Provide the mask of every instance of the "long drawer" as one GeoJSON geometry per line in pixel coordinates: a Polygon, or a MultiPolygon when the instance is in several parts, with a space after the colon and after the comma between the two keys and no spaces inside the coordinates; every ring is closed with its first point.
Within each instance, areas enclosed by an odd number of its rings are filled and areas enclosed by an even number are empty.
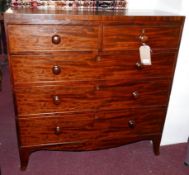
{"type": "Polygon", "coordinates": [[[104,26],[103,31],[103,49],[104,51],[115,50],[138,50],[138,49],[142,43],[145,43],[149,45],[153,50],[156,49],[173,49],[178,48],[179,44],[179,37],[181,37],[177,34],[180,33],[181,28],[177,26],[168,27],[166,26],[153,27],[143,26],[134,26],[119,25],[115,26],[104,26]]]}
{"type": "Polygon", "coordinates": [[[68,25],[18,25],[20,26],[14,25],[8,25],[8,32],[9,48],[11,53],[28,52],[32,52],[55,51],[59,51],[72,50],[79,51],[86,50],[84,51],[91,50],[97,50],[99,46],[99,41],[98,43],[99,37],[99,27],[94,25],[86,26],[87,25],[82,26],[78,26],[76,25],[72,26],[68,25]]]}
{"type": "Polygon", "coordinates": [[[164,117],[166,110],[165,108],[152,108],[144,109],[146,108],[140,109],[133,109],[122,111],[118,111],[89,113],[67,114],[69,115],[57,114],[37,117],[33,118],[29,118],[19,119],[19,127],[20,139],[22,146],[40,145],[43,144],[76,143],[76,144],[93,140],[97,139],[103,142],[130,138],[135,137],[133,138],[140,137],[142,133],[144,135],[153,134],[157,134],[161,132],[161,128],[163,124],[164,117]]]}
{"type": "Polygon", "coordinates": [[[79,53],[75,52],[71,53],[66,53],[59,55],[28,56],[24,55],[11,56],[11,64],[14,75],[13,73],[14,84],[38,83],[47,82],[71,81],[84,80],[105,79],[109,80],[114,79],[127,79],[128,81],[133,80],[139,80],[147,78],[160,77],[171,77],[173,73],[174,68],[174,64],[177,54],[173,52],[165,53],[152,53],[152,66],[143,66],[139,64],[140,62],[139,53],[135,51],[133,52],[127,52],[123,54],[106,54],[98,56],[94,53],[86,52],[88,53],[79,53]]]}
{"type": "Polygon", "coordinates": [[[47,86],[42,86],[20,87],[16,89],[15,94],[17,106],[17,111],[20,116],[34,114],[43,113],[60,112],[81,111],[85,111],[101,109],[103,110],[118,109],[123,109],[136,107],[149,106],[166,106],[168,101],[169,89],[170,83],[171,83],[170,79],[152,79],[150,80],[137,82],[137,81],[128,82],[127,80],[104,81],[84,82],[65,82],[58,86],[51,85],[47,86]]]}

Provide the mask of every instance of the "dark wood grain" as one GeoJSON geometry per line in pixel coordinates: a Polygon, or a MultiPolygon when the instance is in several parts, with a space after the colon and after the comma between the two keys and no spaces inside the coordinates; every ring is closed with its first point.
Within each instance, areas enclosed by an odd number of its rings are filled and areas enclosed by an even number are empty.
{"type": "Polygon", "coordinates": [[[119,109],[123,109],[135,107],[150,106],[166,106],[168,101],[170,81],[169,79],[161,79],[157,80],[151,79],[153,80],[144,81],[136,82],[138,81],[129,82],[126,80],[106,81],[90,82],[62,83],[62,86],[35,86],[28,88],[19,88],[16,91],[16,98],[18,114],[21,115],[35,114],[40,113],[44,113],[78,111],[100,110],[119,109]],[[56,95],[60,103],[57,104],[54,100],[56,95]],[[136,92],[140,95],[136,98],[133,93],[136,92]]]}
{"type": "Polygon", "coordinates": [[[92,81],[96,79],[106,79],[108,80],[117,79],[138,80],[155,77],[157,78],[164,77],[171,77],[174,70],[174,64],[176,59],[177,53],[175,52],[161,52],[157,53],[157,52],[152,53],[152,66],[144,66],[139,71],[135,63],[140,62],[138,51],[131,51],[133,52],[116,53],[97,56],[97,53],[80,53],[76,52],[72,53],[68,52],[57,55],[45,55],[39,56],[23,55],[13,56],[11,57],[12,69],[14,72],[13,76],[15,85],[30,83],[55,82],[65,81],[88,80],[92,81]],[[58,66],[62,71],[58,74],[54,74],[52,70],[54,66],[58,66]]]}
{"type": "Polygon", "coordinates": [[[169,49],[178,48],[179,44],[179,37],[178,33],[180,33],[181,28],[176,26],[176,27],[165,26],[155,27],[151,28],[147,26],[135,26],[120,25],[116,26],[104,26],[103,31],[103,40],[104,40],[103,44],[103,48],[105,51],[112,50],[138,50],[138,49],[142,44],[140,37],[142,35],[144,35],[148,37],[148,41],[144,42],[151,47],[152,51],[156,49],[169,49]]]}
{"type": "Polygon", "coordinates": [[[68,26],[56,25],[52,26],[46,25],[22,25],[18,27],[19,26],[13,25],[9,25],[8,28],[9,36],[8,34],[10,52],[13,53],[25,52],[32,51],[40,51],[71,50],[82,50],[97,50],[98,48],[98,42],[97,42],[99,38],[98,33],[98,26],[91,26],[93,25],[87,26],[88,25],[80,26],[68,26]],[[52,43],[52,38],[54,35],[58,35],[61,39],[60,43],[56,44],[52,43]]]}
{"type": "Polygon", "coordinates": [[[139,137],[142,133],[142,135],[151,134],[156,134],[161,132],[160,125],[162,125],[163,119],[162,115],[165,115],[166,108],[156,108],[146,109],[148,108],[136,110],[137,109],[132,109],[125,111],[100,112],[94,113],[72,114],[67,115],[55,114],[52,116],[45,117],[41,116],[32,118],[19,119],[19,123],[21,142],[22,146],[31,146],[51,143],[52,144],[68,142],[87,142],[93,140],[98,139],[104,142],[107,141],[119,140],[123,140],[131,137],[139,137]],[[130,128],[128,124],[129,120],[135,120],[136,124],[135,128],[130,128]],[[58,125],[61,131],[60,134],[56,134],[55,129],[58,125]]]}
{"type": "Polygon", "coordinates": [[[99,21],[103,21],[103,23],[119,24],[144,25],[156,26],[159,24],[176,26],[175,25],[182,26],[184,21],[184,16],[174,15],[176,14],[166,12],[150,10],[145,10],[141,11],[131,10],[126,11],[124,10],[108,10],[104,11],[90,10],[82,10],[84,11],[76,10],[62,10],[44,9],[16,8],[12,8],[6,11],[4,16],[7,23],[12,24],[69,24],[77,24],[81,22],[91,24],[99,24],[99,21]]]}

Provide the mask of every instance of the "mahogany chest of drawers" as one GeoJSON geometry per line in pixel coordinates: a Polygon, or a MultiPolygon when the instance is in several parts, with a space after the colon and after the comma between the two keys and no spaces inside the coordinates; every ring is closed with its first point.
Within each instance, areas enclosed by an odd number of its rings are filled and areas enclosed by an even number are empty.
{"type": "Polygon", "coordinates": [[[169,99],[184,20],[184,16],[172,16],[167,14],[152,12],[136,13],[121,11],[63,11],[28,9],[9,9],[5,15],[5,23],[9,53],[9,62],[15,106],[21,164],[22,169],[26,168],[30,153],[39,150],[55,150],[78,151],[104,149],[123,145],[132,142],[143,140],[152,140],[155,155],[159,155],[159,147],[169,99]],[[149,45],[152,51],[151,56],[152,65],[143,65],[140,60],[139,47],[144,44],[149,45]]]}

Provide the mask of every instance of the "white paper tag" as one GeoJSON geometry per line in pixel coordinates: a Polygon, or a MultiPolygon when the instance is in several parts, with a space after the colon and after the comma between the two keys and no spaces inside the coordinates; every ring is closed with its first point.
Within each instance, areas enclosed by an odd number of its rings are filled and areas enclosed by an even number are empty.
{"type": "Polygon", "coordinates": [[[151,60],[151,50],[150,46],[146,45],[141,45],[143,46],[140,46],[139,50],[141,63],[144,65],[152,65],[151,60]]]}

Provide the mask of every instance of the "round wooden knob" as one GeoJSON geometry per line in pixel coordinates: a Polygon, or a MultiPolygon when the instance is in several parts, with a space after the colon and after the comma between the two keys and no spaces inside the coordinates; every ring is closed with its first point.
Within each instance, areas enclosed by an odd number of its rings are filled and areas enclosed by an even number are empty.
{"type": "Polygon", "coordinates": [[[144,67],[143,66],[140,62],[138,62],[135,64],[137,69],[140,70],[144,67]]]}
{"type": "Polygon", "coordinates": [[[52,38],[52,43],[55,44],[59,44],[61,41],[61,37],[58,35],[53,35],[52,38]]]}
{"type": "Polygon", "coordinates": [[[138,91],[134,91],[133,93],[132,91],[132,94],[135,99],[139,98],[139,92],[138,91]]]}
{"type": "Polygon", "coordinates": [[[136,125],[134,120],[129,120],[128,123],[129,128],[135,128],[136,125]]]}
{"type": "Polygon", "coordinates": [[[58,95],[54,95],[53,98],[53,102],[55,105],[59,105],[61,102],[60,97],[58,95]]]}
{"type": "Polygon", "coordinates": [[[142,36],[139,36],[140,41],[143,43],[147,42],[149,38],[147,37],[149,36],[144,35],[140,35],[142,36]]]}
{"type": "Polygon", "coordinates": [[[57,135],[61,134],[61,130],[60,126],[56,126],[55,131],[56,136],[57,135]]]}
{"type": "Polygon", "coordinates": [[[100,86],[98,85],[96,85],[96,90],[99,91],[100,90],[100,86]]]}
{"type": "Polygon", "coordinates": [[[101,61],[101,57],[99,56],[97,56],[96,59],[97,62],[101,61]]]}
{"type": "Polygon", "coordinates": [[[98,114],[97,116],[96,114],[94,118],[96,119],[94,120],[96,120],[100,119],[99,118],[98,114]]]}
{"type": "Polygon", "coordinates": [[[52,70],[53,74],[57,75],[61,73],[61,67],[57,65],[56,65],[52,67],[52,70]]]}

